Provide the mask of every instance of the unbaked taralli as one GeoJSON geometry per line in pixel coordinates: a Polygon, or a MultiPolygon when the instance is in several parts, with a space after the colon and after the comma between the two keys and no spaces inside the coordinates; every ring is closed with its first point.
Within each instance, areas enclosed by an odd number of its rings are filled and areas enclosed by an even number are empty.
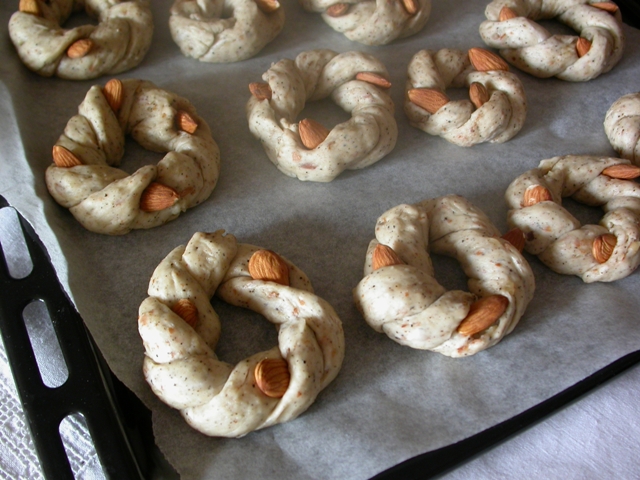
{"type": "Polygon", "coordinates": [[[208,198],[216,185],[220,169],[220,152],[208,126],[188,100],[144,80],[128,79],[111,79],[104,87],[97,85],[91,87],[78,109],[78,113],[70,119],[53,148],[53,162],[46,171],[45,180],[49,192],[60,205],[68,209],[83,226],[92,232],[114,235],[126,234],[133,229],[156,227],[174,219],[184,211],[201,203],[208,198]],[[146,165],[129,174],[117,167],[124,156],[125,135],[130,136],[143,147],[150,151],[167,153],[156,165],[146,165]]]}
{"type": "Polygon", "coordinates": [[[640,164],[640,92],[625,95],[616,100],[607,111],[604,122],[604,130],[612,146],[619,156],[632,162],[637,165],[640,164]]]}
{"type": "Polygon", "coordinates": [[[314,13],[320,13],[325,22],[336,31],[342,33],[350,40],[367,45],[386,45],[397,39],[407,37],[415,34],[422,30],[428,21],[431,11],[431,0],[349,0],[345,1],[335,0],[298,0],[305,10],[314,13]]]}
{"type": "Polygon", "coordinates": [[[404,109],[411,125],[431,135],[439,136],[459,146],[468,147],[484,142],[503,143],[515,136],[521,129],[526,118],[527,104],[524,87],[516,75],[508,71],[508,66],[500,57],[484,49],[472,48],[468,52],[455,49],[442,49],[437,51],[421,50],[413,56],[409,64],[404,109]],[[469,87],[469,99],[450,100],[444,91],[451,87],[469,87]]]}
{"type": "Polygon", "coordinates": [[[538,167],[522,174],[511,183],[506,192],[506,201],[510,209],[508,213],[508,224],[524,232],[526,240],[525,249],[557,273],[578,276],[586,283],[615,281],[631,274],[637,267],[640,261],[640,185],[630,179],[640,176],[640,168],[623,159],[580,155],[567,155],[541,161],[538,167]],[[605,213],[598,225],[590,224],[584,225],[562,206],[562,197],[569,197],[585,205],[602,207],[605,213]]]}
{"type": "Polygon", "coordinates": [[[451,195],[423,201],[414,205],[399,205],[387,211],[378,219],[375,229],[375,239],[371,241],[366,256],[364,277],[353,291],[355,303],[369,325],[376,331],[383,332],[397,343],[418,349],[431,350],[452,357],[469,356],[494,345],[515,328],[534,294],[535,280],[529,265],[518,249],[522,241],[521,232],[513,231],[503,237],[483,212],[461,196],[451,195]],[[430,253],[447,255],[457,259],[468,278],[469,292],[458,290],[447,290],[436,281],[430,253]]]}
{"type": "Polygon", "coordinates": [[[353,51],[339,54],[330,50],[312,50],[300,53],[295,60],[284,59],[274,63],[262,77],[266,83],[256,82],[249,85],[252,95],[246,107],[249,127],[252,134],[261,141],[268,157],[281,172],[304,181],[329,182],[346,169],[362,169],[378,161],[394,148],[398,134],[393,102],[385,90],[391,86],[387,71],[383,64],[371,55],[353,51]],[[310,119],[296,120],[308,101],[316,101],[330,96],[335,103],[351,115],[350,119],[333,127],[330,131],[320,124],[310,119]]]}
{"type": "Polygon", "coordinates": [[[209,63],[224,63],[241,61],[255,56],[282,31],[285,21],[285,13],[277,0],[176,0],[170,10],[169,25],[172,37],[184,55],[209,63]]]}
{"type": "Polygon", "coordinates": [[[100,0],[21,0],[18,12],[14,13],[9,22],[9,34],[21,60],[29,69],[43,76],[57,76],[65,79],[82,80],[120,73],[135,67],[142,61],[150,46],[154,29],[149,0],[132,0],[124,1],[100,0]],[[97,25],[89,24],[67,29],[61,27],[73,13],[81,9],[98,21],[97,25]]]}
{"type": "Polygon", "coordinates": [[[488,46],[498,49],[503,57],[518,68],[540,78],[555,77],[568,81],[588,81],[612,69],[621,58],[624,47],[624,34],[622,28],[621,15],[616,4],[608,1],[580,0],[494,0],[485,9],[486,20],[479,27],[480,36],[488,46]],[[576,31],[579,35],[552,34],[536,21],[555,19],[576,31]]]}
{"type": "Polygon", "coordinates": [[[214,233],[195,233],[186,246],[175,248],[156,268],[149,284],[148,297],[140,305],[138,323],[145,350],[144,375],[155,394],[164,402],[177,409],[192,427],[209,436],[236,437],[296,418],[312,404],[318,395],[338,374],[344,357],[344,335],[340,319],[328,303],[314,294],[307,276],[291,263],[273,252],[237,242],[234,236],[218,230],[214,233]],[[261,314],[278,328],[278,345],[269,350],[257,353],[234,365],[219,360],[214,351],[220,335],[220,320],[209,301],[214,294],[229,304],[250,309],[261,314]]]}

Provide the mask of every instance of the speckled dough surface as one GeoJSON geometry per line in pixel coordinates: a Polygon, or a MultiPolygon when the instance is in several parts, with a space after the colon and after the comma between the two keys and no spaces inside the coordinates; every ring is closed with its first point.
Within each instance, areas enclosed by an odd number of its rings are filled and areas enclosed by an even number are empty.
{"type": "Polygon", "coordinates": [[[67,79],[78,80],[90,79],[105,75],[111,75],[128,70],[138,65],[143,59],[150,46],[153,34],[153,20],[148,0],[131,0],[127,1],[107,0],[35,0],[39,13],[28,13],[19,11],[13,14],[9,23],[9,35],[23,63],[30,69],[43,76],[56,76],[67,79]],[[75,11],[82,9],[90,16],[98,20],[98,25],[85,25],[63,30],[61,26],[75,11]],[[72,58],[66,52],[75,42],[87,39],[91,42],[91,48],[86,54],[78,58],[72,58]]]}
{"type": "Polygon", "coordinates": [[[190,425],[205,434],[213,436],[238,437],[250,432],[294,419],[302,413],[313,403],[317,396],[339,373],[344,355],[344,336],[341,322],[332,307],[325,301],[313,294],[311,284],[303,272],[288,261],[290,286],[251,278],[248,269],[249,259],[258,247],[237,243],[234,236],[218,231],[214,233],[195,233],[187,245],[174,249],[155,270],[149,284],[148,297],[141,305],[139,311],[139,331],[145,347],[144,374],[153,391],[167,404],[179,410],[190,425]],[[247,308],[261,314],[278,328],[278,346],[253,355],[234,366],[219,360],[214,352],[220,333],[219,320],[209,301],[214,294],[230,304],[247,308]],[[266,358],[280,358],[286,361],[291,376],[288,388],[281,398],[267,397],[256,385],[254,370],[256,364],[266,358]],[[171,309],[181,299],[190,299],[197,307],[198,322],[193,328],[171,309]]]}
{"type": "Polygon", "coordinates": [[[203,62],[218,63],[236,62],[253,57],[278,35],[284,26],[285,18],[284,9],[277,4],[277,8],[270,12],[263,11],[254,0],[176,0],[170,11],[169,24],[172,37],[184,55],[195,58],[203,62]]]}
{"type": "Polygon", "coordinates": [[[482,23],[479,28],[480,35],[486,44],[493,48],[499,49],[501,55],[509,62],[524,71],[538,77],[545,78],[554,76],[560,79],[570,81],[588,81],[612,69],[621,58],[624,46],[624,34],[622,30],[621,14],[612,2],[601,2],[594,0],[494,0],[486,7],[485,14],[487,20],[482,23]],[[555,19],[576,31],[579,35],[552,34],[536,21],[555,19]],[[589,41],[590,47],[587,53],[580,57],[576,49],[579,36],[589,41]],[[500,13],[503,7],[507,7],[515,13],[516,17],[500,21],[500,13]],[[611,13],[589,4],[604,3],[611,4],[616,10],[611,13]]]}
{"type": "Polygon", "coordinates": [[[508,222],[510,226],[520,228],[527,238],[525,248],[530,253],[538,256],[542,262],[558,273],[579,276],[585,283],[614,281],[626,277],[634,271],[640,261],[640,185],[630,180],[612,178],[602,173],[606,167],[630,164],[624,159],[575,155],[569,155],[543,160],[537,168],[524,173],[513,181],[506,191],[506,200],[509,207],[508,222]],[[598,225],[582,224],[561,205],[562,197],[570,197],[585,205],[602,207],[605,213],[598,225]],[[610,233],[616,237],[615,247],[609,259],[603,263],[596,261],[592,252],[592,246],[596,237],[610,233]],[[553,199],[525,206],[527,191],[538,186],[545,187],[553,199]]]}
{"type": "Polygon", "coordinates": [[[479,83],[485,87],[489,95],[488,100],[477,109],[469,99],[451,100],[433,114],[410,101],[407,93],[405,97],[404,109],[411,125],[431,135],[437,135],[456,145],[468,147],[484,142],[503,143],[515,136],[523,126],[526,117],[527,107],[526,95],[522,84],[516,75],[508,71],[498,70],[482,72],[476,71],[471,63],[467,52],[454,49],[442,49],[438,51],[422,50],[413,56],[409,64],[406,90],[425,88],[434,89],[444,93],[447,88],[469,87],[472,83],[479,83]]]}
{"type": "Polygon", "coordinates": [[[372,56],[359,52],[348,52],[340,54],[330,50],[313,50],[300,53],[295,60],[284,59],[274,64],[262,77],[271,86],[272,99],[259,100],[252,95],[247,105],[247,114],[250,131],[260,140],[270,160],[285,174],[303,180],[323,182],[331,181],[346,169],[357,169],[364,168],[380,160],[394,148],[397,138],[397,126],[394,116],[394,104],[385,90],[370,83],[354,79],[359,72],[372,72],[388,79],[388,74],[383,64],[372,56]],[[307,101],[319,100],[330,96],[338,106],[351,114],[351,119],[335,126],[323,142],[313,149],[306,148],[300,138],[296,118],[303,110],[307,101]]]}
{"type": "Polygon", "coordinates": [[[431,350],[453,357],[472,355],[495,344],[514,329],[534,294],[535,282],[530,266],[516,248],[503,238],[484,213],[460,196],[451,195],[423,201],[415,205],[400,205],[385,212],[377,221],[374,240],[370,243],[366,256],[364,277],[354,290],[354,301],[369,325],[377,331],[385,333],[396,342],[413,348],[431,350]],[[463,335],[456,330],[467,315],[473,302],[479,297],[487,297],[492,295],[504,295],[509,301],[506,310],[491,326],[472,336],[463,335]],[[457,259],[468,278],[469,292],[454,290],[448,291],[437,282],[429,253],[446,255],[457,259]],[[404,264],[386,266],[373,270],[372,254],[378,243],[392,248],[404,264]]]}
{"type": "Polygon", "coordinates": [[[637,165],[640,165],[640,92],[625,95],[615,101],[607,111],[604,122],[604,126],[605,132],[612,146],[619,156],[629,160],[637,165]]]}
{"type": "Polygon", "coordinates": [[[402,0],[349,0],[345,1],[327,0],[298,0],[304,9],[310,12],[320,13],[325,22],[335,30],[342,33],[350,40],[369,45],[385,45],[396,39],[410,36],[416,34],[427,24],[431,11],[431,0],[418,0],[414,3],[409,1],[416,12],[410,13],[402,0]],[[345,10],[338,16],[329,13],[332,7],[342,6],[345,10]]]}
{"type": "Polygon", "coordinates": [[[209,197],[217,182],[220,168],[219,150],[204,119],[198,116],[193,106],[188,100],[162,89],[147,81],[128,79],[122,81],[122,104],[116,112],[111,108],[100,85],[91,87],[78,109],[78,114],[70,119],[56,144],[72,153],[82,162],[79,166],[59,167],[54,163],[46,170],[46,183],[50,193],[59,204],[68,209],[86,229],[99,233],[117,235],[128,233],[132,229],[156,227],[174,219],[182,212],[201,203],[209,197]],[[125,135],[131,135],[142,147],[155,152],[168,152],[157,165],[143,166],[130,175],[117,167],[124,156],[125,135]],[[140,204],[142,195],[152,182],[170,187],[178,193],[179,197],[172,206],[156,211],[143,211],[140,204]],[[197,130],[191,134],[176,128],[177,112],[187,112],[197,124],[197,130]]]}

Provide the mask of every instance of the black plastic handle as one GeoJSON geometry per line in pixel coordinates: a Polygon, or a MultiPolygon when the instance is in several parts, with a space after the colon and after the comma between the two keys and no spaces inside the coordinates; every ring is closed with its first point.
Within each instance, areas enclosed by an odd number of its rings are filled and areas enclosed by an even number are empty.
{"type": "MultiPolygon", "coordinates": [[[[145,479],[141,466],[146,466],[143,449],[132,447],[140,440],[131,438],[131,428],[123,418],[115,393],[114,380],[78,313],[64,292],[46,253],[35,233],[24,219],[19,216],[22,230],[33,264],[33,271],[22,280],[10,277],[4,252],[0,250],[0,330],[19,395],[45,477],[49,479],[75,479],[58,430],[61,422],[68,414],[80,413],[84,416],[106,476],[115,479],[145,479]],[[67,380],[59,387],[51,388],[44,385],[23,318],[23,309],[35,300],[42,300],[47,308],[69,372],[67,380]]],[[[8,206],[6,200],[0,196],[0,209],[8,206]]]]}

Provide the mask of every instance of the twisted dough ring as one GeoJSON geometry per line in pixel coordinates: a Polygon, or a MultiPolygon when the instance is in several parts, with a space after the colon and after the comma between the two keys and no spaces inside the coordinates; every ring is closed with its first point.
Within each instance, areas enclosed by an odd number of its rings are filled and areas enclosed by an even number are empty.
{"type": "Polygon", "coordinates": [[[131,69],[139,64],[150,47],[153,33],[153,21],[148,0],[20,0],[20,11],[14,13],[9,22],[9,33],[23,63],[30,69],[43,76],[57,76],[65,79],[80,80],[96,78],[102,75],[111,75],[131,69]],[[73,12],[81,9],[85,10],[87,14],[98,19],[99,25],[85,25],[66,30],[60,27],[73,12]]]}
{"type": "Polygon", "coordinates": [[[555,77],[569,81],[587,81],[609,71],[621,58],[624,46],[624,36],[619,9],[614,3],[606,1],[582,0],[494,0],[486,7],[485,14],[487,20],[480,25],[480,34],[487,45],[500,50],[500,54],[509,62],[520,69],[540,78],[555,77]],[[553,35],[535,21],[555,18],[579,33],[580,37],[572,35],[553,35]]]}
{"type": "Polygon", "coordinates": [[[606,113],[604,124],[605,132],[611,144],[619,156],[629,160],[637,165],[640,164],[640,92],[625,95],[614,102],[606,113]]]}
{"type": "Polygon", "coordinates": [[[409,64],[404,109],[411,125],[431,135],[437,135],[456,145],[467,147],[483,142],[502,143],[516,135],[522,127],[526,117],[527,106],[524,88],[517,76],[507,71],[508,67],[499,57],[483,49],[473,48],[467,52],[451,49],[443,49],[436,51],[422,50],[415,54],[409,64]],[[468,86],[471,100],[466,99],[450,101],[444,92],[447,88],[468,86]]]}
{"type": "Polygon", "coordinates": [[[557,273],[580,276],[585,283],[612,281],[626,277],[634,271],[640,261],[640,186],[628,179],[640,175],[640,169],[621,159],[589,156],[568,155],[544,160],[538,166],[515,179],[507,189],[506,200],[509,206],[508,223],[524,232],[526,237],[526,251],[538,256],[540,260],[557,273]],[[598,225],[582,225],[561,204],[562,197],[570,197],[579,202],[591,206],[601,206],[606,213],[598,225]]]}
{"type": "Polygon", "coordinates": [[[172,37],[184,55],[204,62],[217,63],[235,62],[253,57],[280,33],[284,25],[285,15],[277,0],[176,0],[170,11],[169,25],[172,37]]]}
{"type": "Polygon", "coordinates": [[[431,10],[431,0],[347,0],[341,3],[334,0],[299,0],[305,11],[320,13],[325,22],[333,29],[344,34],[349,40],[368,45],[385,45],[396,39],[410,36],[419,32],[425,25],[429,18],[431,10]]]}
{"type": "Polygon", "coordinates": [[[206,200],[217,183],[220,167],[219,150],[205,121],[197,115],[190,102],[147,81],[113,79],[102,88],[98,86],[91,87],[78,109],[78,114],[70,119],[53,149],[54,163],[46,170],[46,184],[51,194],[58,203],[69,210],[84,227],[93,232],[116,235],[128,233],[131,229],[155,227],[175,218],[182,212],[206,200]],[[125,135],[130,135],[144,148],[157,152],[168,152],[157,165],[145,165],[130,175],[117,167],[124,153],[125,135]]]}
{"type": "Polygon", "coordinates": [[[274,64],[262,77],[268,84],[255,83],[250,86],[253,94],[246,107],[250,131],[260,140],[270,160],[285,174],[303,180],[330,182],[344,170],[365,168],[381,159],[394,148],[397,138],[397,127],[394,115],[394,104],[383,88],[389,88],[388,74],[383,64],[372,56],[359,52],[350,52],[339,54],[330,50],[313,50],[300,53],[294,61],[284,59],[274,64]],[[320,100],[329,96],[339,106],[352,115],[351,119],[334,127],[330,132],[317,122],[306,119],[294,124],[297,115],[304,109],[306,101],[320,100]]]}
{"type": "Polygon", "coordinates": [[[364,277],[354,290],[354,301],[367,322],[374,330],[385,333],[396,342],[414,348],[431,350],[453,357],[472,355],[497,343],[515,327],[533,296],[535,284],[531,269],[516,247],[502,237],[484,213],[460,196],[451,195],[424,201],[415,205],[400,205],[389,210],[378,219],[375,230],[376,238],[370,243],[366,258],[364,277]],[[455,257],[469,278],[468,285],[472,293],[460,291],[446,291],[435,279],[429,252],[455,257]]]}
{"type": "Polygon", "coordinates": [[[183,416],[192,427],[210,436],[240,437],[252,431],[294,419],[308,408],[319,394],[339,373],[344,355],[344,336],[340,319],[329,304],[312,293],[311,284],[305,275],[292,264],[273,253],[249,245],[237,243],[235,237],[219,231],[213,233],[196,233],[187,244],[172,251],[155,270],[149,285],[149,296],[141,305],[139,311],[139,331],[145,347],[144,374],[153,391],[167,404],[181,411],[183,416]],[[219,320],[208,299],[215,294],[227,303],[248,308],[263,315],[278,328],[278,346],[253,355],[234,366],[218,360],[214,351],[220,332],[219,320]]]}

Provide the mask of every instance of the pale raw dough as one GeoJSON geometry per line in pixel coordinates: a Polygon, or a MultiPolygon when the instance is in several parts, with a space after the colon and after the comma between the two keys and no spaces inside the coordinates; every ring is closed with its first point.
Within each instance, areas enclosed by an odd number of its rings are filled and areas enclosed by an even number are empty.
{"type": "Polygon", "coordinates": [[[150,46],[154,29],[149,0],[130,0],[121,2],[112,0],[35,0],[40,11],[39,15],[19,11],[13,14],[9,23],[9,34],[23,63],[31,70],[43,76],[57,76],[65,79],[82,80],[95,78],[104,75],[113,75],[130,69],[136,66],[142,61],[150,46]],[[65,30],[60,26],[76,11],[81,9],[99,21],[98,25],[85,25],[65,30]],[[72,44],[81,39],[89,39],[93,44],[89,52],[81,58],[71,58],[65,53],[72,44]]]}
{"type": "Polygon", "coordinates": [[[512,331],[519,321],[534,293],[535,281],[529,265],[517,249],[503,238],[485,214],[463,197],[450,195],[424,201],[414,205],[399,205],[384,213],[377,221],[374,240],[370,243],[365,262],[364,277],[354,290],[354,301],[369,325],[377,331],[386,333],[394,341],[413,348],[431,350],[453,357],[472,355],[495,344],[512,331]],[[472,303],[479,297],[487,297],[493,295],[504,295],[509,301],[507,308],[494,324],[476,335],[468,336],[460,334],[456,329],[468,313],[472,303]],[[435,278],[430,253],[451,256],[457,260],[468,277],[469,292],[457,290],[446,291],[435,278]],[[391,247],[405,264],[388,266],[372,270],[372,254],[378,243],[391,247]]]}
{"type": "Polygon", "coordinates": [[[78,108],[78,114],[71,118],[56,144],[65,148],[81,160],[82,164],[68,168],[51,165],[46,172],[46,184],[51,194],[58,203],[69,210],[84,227],[94,232],[115,235],[125,234],[134,229],[159,226],[175,218],[182,212],[201,203],[209,197],[217,182],[220,169],[220,152],[207,124],[197,113],[189,101],[175,94],[159,88],[149,81],[127,79],[122,81],[123,99],[119,112],[114,112],[107,101],[101,86],[92,86],[78,108]],[[125,135],[129,135],[145,148],[157,152],[168,152],[158,164],[143,166],[130,175],[117,167],[124,156],[125,135]],[[144,191],[153,181],[172,188],[181,195],[172,207],[152,212],[141,211],[140,199],[144,191]],[[199,124],[193,135],[177,128],[175,117],[179,111],[186,111],[199,124]]]}
{"type": "Polygon", "coordinates": [[[253,57],[278,36],[284,27],[285,17],[284,10],[281,6],[269,14],[260,9],[254,0],[176,0],[170,11],[169,24],[172,37],[184,55],[195,58],[203,62],[216,63],[224,63],[240,61],[253,57]]]}
{"type": "Polygon", "coordinates": [[[476,71],[471,63],[467,52],[454,49],[442,49],[438,51],[422,50],[413,56],[409,64],[406,92],[411,89],[424,88],[434,89],[444,93],[447,88],[469,87],[473,83],[483,84],[490,96],[489,100],[479,108],[475,108],[469,99],[452,100],[432,114],[410,101],[408,95],[405,95],[404,110],[413,126],[431,135],[440,136],[450,142],[460,146],[469,147],[483,142],[502,143],[510,139],[520,131],[526,118],[527,103],[523,85],[515,74],[501,70],[482,72],[476,71]]]}
{"type": "Polygon", "coordinates": [[[506,200],[509,207],[508,224],[525,232],[526,242],[525,249],[530,253],[538,256],[540,260],[557,273],[579,276],[586,283],[599,281],[606,282],[617,280],[630,275],[640,263],[640,185],[632,181],[611,178],[601,173],[606,167],[630,163],[624,159],[579,155],[567,155],[544,160],[536,168],[524,173],[513,181],[506,191],[506,200]],[[602,207],[605,213],[598,225],[582,224],[561,205],[562,197],[570,197],[583,204],[602,207]],[[605,263],[598,263],[592,253],[592,245],[595,238],[608,233],[615,235],[617,240],[612,256],[605,263]],[[524,207],[523,200],[527,189],[538,185],[544,186],[551,193],[552,201],[545,201],[524,207]]]}
{"type": "Polygon", "coordinates": [[[139,309],[139,331],[145,347],[144,374],[153,391],[167,404],[179,410],[190,425],[208,436],[240,437],[252,431],[292,420],[302,413],[313,403],[317,396],[338,374],[344,357],[344,335],[340,319],[327,302],[313,294],[311,284],[303,272],[288,261],[290,286],[250,278],[247,266],[250,258],[259,247],[237,243],[234,236],[218,231],[214,233],[196,233],[186,246],[175,248],[157,267],[151,279],[148,294],[139,309]],[[278,328],[278,346],[253,355],[234,366],[219,360],[214,352],[220,333],[219,320],[209,301],[214,294],[230,304],[247,308],[261,314],[278,328]],[[281,358],[286,360],[291,377],[288,389],[282,398],[267,397],[256,385],[254,370],[257,363],[266,358],[281,358]],[[187,298],[196,304],[198,312],[198,322],[194,329],[170,309],[178,300],[187,298]]]}
{"type": "Polygon", "coordinates": [[[285,59],[273,64],[262,78],[271,86],[272,99],[259,100],[252,95],[247,105],[247,114],[250,131],[260,140],[270,160],[285,174],[303,180],[322,182],[331,181],[346,169],[357,169],[364,168],[380,160],[394,148],[397,138],[397,126],[394,116],[394,104],[385,90],[370,83],[354,79],[359,72],[376,73],[388,80],[388,74],[383,64],[371,55],[355,51],[339,54],[330,50],[313,50],[300,53],[294,61],[285,59]],[[351,119],[335,126],[323,142],[314,149],[307,149],[301,142],[296,119],[303,110],[306,102],[320,100],[330,96],[338,106],[351,114],[351,119]]]}
{"type": "Polygon", "coordinates": [[[605,132],[612,146],[620,157],[629,160],[637,165],[640,165],[640,92],[625,95],[614,102],[606,113],[604,124],[605,132]]]}
{"type": "Polygon", "coordinates": [[[417,0],[416,4],[417,8],[416,13],[410,14],[404,6],[402,0],[348,0],[344,1],[328,0],[300,0],[300,3],[306,11],[322,14],[324,21],[336,31],[342,33],[350,40],[367,45],[386,45],[396,39],[407,37],[418,33],[426,24],[429,18],[431,10],[431,0],[417,0]],[[348,5],[348,10],[342,15],[337,17],[326,14],[327,8],[337,4],[348,5]]]}
{"type": "MultiPolygon", "coordinates": [[[[611,13],[592,6],[593,0],[494,0],[485,9],[486,20],[479,27],[480,36],[488,46],[498,49],[503,57],[518,68],[540,78],[554,77],[569,81],[588,81],[612,69],[621,58],[624,47],[624,38],[620,10],[611,13]],[[553,34],[537,23],[537,21],[555,19],[573,29],[583,38],[592,43],[587,55],[579,57],[576,50],[577,36],[571,35],[553,34]],[[500,21],[499,17],[502,7],[508,7],[516,14],[516,18],[500,21]]],[[[613,3],[604,1],[599,3],[613,3]]]]}

